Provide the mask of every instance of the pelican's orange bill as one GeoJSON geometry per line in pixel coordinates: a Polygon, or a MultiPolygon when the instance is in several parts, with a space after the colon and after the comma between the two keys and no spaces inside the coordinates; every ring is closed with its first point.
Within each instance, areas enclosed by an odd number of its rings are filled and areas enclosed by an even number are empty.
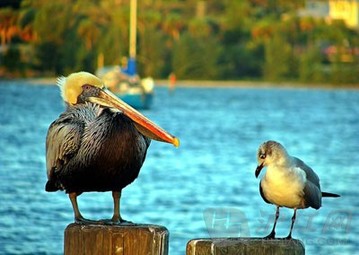
{"type": "Polygon", "coordinates": [[[148,137],[155,140],[172,144],[177,148],[180,144],[179,139],[166,131],[157,125],[149,119],[143,115],[135,109],[127,104],[107,89],[101,89],[99,93],[98,97],[92,97],[88,99],[95,103],[105,106],[118,109],[135,122],[135,125],[139,132],[148,137]]]}

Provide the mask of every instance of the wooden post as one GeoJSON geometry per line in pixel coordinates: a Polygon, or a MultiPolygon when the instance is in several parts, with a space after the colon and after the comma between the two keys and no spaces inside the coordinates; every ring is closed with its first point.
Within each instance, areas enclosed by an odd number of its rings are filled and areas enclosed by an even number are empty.
{"type": "Polygon", "coordinates": [[[277,239],[267,240],[260,238],[208,238],[204,239],[194,239],[189,241],[186,248],[186,254],[189,255],[225,255],[223,254],[230,255],[240,254],[245,255],[250,254],[273,255],[304,255],[305,251],[304,244],[300,240],[294,239],[289,240],[277,239]]]}
{"type": "Polygon", "coordinates": [[[165,227],[156,225],[114,225],[92,224],[82,224],[72,223],[66,227],[65,231],[64,246],[64,255],[96,255],[100,254],[102,255],[119,254],[123,255],[128,254],[140,255],[144,254],[149,255],[168,255],[168,240],[169,232],[165,227]]]}

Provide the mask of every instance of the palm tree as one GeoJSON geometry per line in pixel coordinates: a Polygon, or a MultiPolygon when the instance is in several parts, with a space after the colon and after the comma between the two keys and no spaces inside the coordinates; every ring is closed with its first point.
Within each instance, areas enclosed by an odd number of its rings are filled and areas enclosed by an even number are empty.
{"type": "Polygon", "coordinates": [[[18,17],[18,13],[10,8],[2,8],[4,9],[0,9],[0,21],[1,19],[0,25],[0,29],[1,45],[4,49],[8,43],[10,43],[12,38],[18,34],[19,30],[17,23],[18,17]]]}

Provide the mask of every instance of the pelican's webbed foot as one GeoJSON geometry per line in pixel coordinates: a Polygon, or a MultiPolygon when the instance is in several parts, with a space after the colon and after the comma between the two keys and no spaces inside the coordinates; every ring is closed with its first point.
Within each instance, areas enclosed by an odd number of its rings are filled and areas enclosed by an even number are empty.
{"type": "Polygon", "coordinates": [[[81,217],[75,217],[75,223],[82,224],[93,224],[97,223],[97,221],[84,218],[85,217],[79,216],[81,217]]]}
{"type": "Polygon", "coordinates": [[[125,221],[122,217],[118,217],[114,216],[111,220],[106,221],[106,224],[113,225],[133,225],[134,223],[130,221],[126,220],[125,221]]]}

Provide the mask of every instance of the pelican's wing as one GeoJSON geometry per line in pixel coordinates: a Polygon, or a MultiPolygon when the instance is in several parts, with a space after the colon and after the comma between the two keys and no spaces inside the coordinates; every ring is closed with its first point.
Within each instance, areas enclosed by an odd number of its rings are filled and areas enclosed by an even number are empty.
{"type": "Polygon", "coordinates": [[[62,188],[60,183],[58,183],[56,176],[73,156],[76,155],[81,143],[81,138],[84,128],[84,123],[74,119],[70,116],[66,116],[66,113],[62,115],[50,125],[47,135],[46,142],[46,161],[48,181],[46,185],[46,191],[54,191],[62,188]]]}

